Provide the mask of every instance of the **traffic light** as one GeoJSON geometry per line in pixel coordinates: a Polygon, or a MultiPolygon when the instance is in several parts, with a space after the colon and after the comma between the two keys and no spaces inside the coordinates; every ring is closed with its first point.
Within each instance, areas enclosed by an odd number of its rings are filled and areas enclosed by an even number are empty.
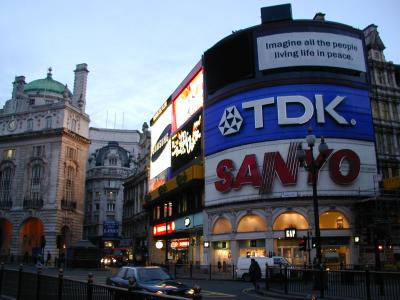
{"type": "Polygon", "coordinates": [[[299,242],[299,250],[302,251],[306,251],[307,249],[307,240],[305,236],[302,236],[304,237],[300,239],[299,242]]]}

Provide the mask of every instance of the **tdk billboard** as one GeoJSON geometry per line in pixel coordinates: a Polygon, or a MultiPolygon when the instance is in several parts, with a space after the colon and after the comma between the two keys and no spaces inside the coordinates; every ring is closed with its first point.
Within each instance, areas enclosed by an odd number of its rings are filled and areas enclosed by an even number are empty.
{"type": "Polygon", "coordinates": [[[345,138],[370,141],[374,140],[370,103],[367,91],[334,85],[308,84],[310,85],[293,85],[262,88],[241,93],[225,99],[205,109],[205,129],[206,135],[205,146],[206,156],[229,148],[252,143],[277,140],[303,138],[307,132],[308,127],[312,127],[316,136],[324,136],[328,138],[345,138]]]}

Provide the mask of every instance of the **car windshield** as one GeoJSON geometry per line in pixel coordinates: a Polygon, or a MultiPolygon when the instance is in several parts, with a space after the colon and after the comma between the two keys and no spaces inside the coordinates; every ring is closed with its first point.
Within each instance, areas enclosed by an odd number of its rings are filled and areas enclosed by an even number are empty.
{"type": "Polygon", "coordinates": [[[144,282],[148,281],[167,280],[172,279],[171,275],[165,271],[161,268],[140,268],[137,270],[138,276],[138,280],[144,282]]]}

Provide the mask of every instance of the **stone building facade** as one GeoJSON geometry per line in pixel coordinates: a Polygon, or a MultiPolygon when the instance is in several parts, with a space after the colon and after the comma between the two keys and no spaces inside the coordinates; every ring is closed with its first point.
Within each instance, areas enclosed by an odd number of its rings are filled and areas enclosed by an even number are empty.
{"type": "Polygon", "coordinates": [[[94,128],[89,128],[89,135],[92,142],[89,149],[86,177],[85,223],[84,224],[84,237],[91,240],[101,248],[110,248],[118,246],[121,237],[122,225],[123,203],[123,181],[130,176],[137,173],[137,164],[136,160],[139,155],[139,142],[142,134],[137,130],[108,129],[94,128]]]}
{"type": "Polygon", "coordinates": [[[148,258],[148,242],[149,226],[148,213],[143,208],[144,198],[148,191],[148,181],[150,160],[150,132],[147,123],[144,123],[142,127],[142,134],[140,135],[139,146],[139,152],[136,158],[137,166],[137,172],[124,181],[124,195],[122,229],[122,235],[125,239],[130,241],[130,253],[133,255],[129,258],[136,262],[146,263],[148,258]]]}
{"type": "Polygon", "coordinates": [[[1,233],[0,254],[5,255],[22,256],[26,258],[49,252],[54,256],[60,255],[67,247],[82,238],[84,183],[87,152],[90,143],[88,132],[89,116],[85,113],[87,77],[89,72],[86,64],[77,64],[75,71],[74,93],[70,91],[67,86],[53,79],[50,67],[46,78],[36,80],[26,83],[24,75],[16,77],[13,86],[12,96],[0,111],[0,229],[1,233]]]}
{"type": "Polygon", "coordinates": [[[366,264],[374,262],[377,269],[400,261],[400,221],[398,217],[400,213],[400,201],[399,197],[400,183],[400,66],[386,60],[384,53],[385,45],[381,39],[376,25],[372,24],[363,29],[368,56],[368,63],[370,79],[370,95],[375,135],[375,141],[378,166],[378,174],[376,180],[381,186],[376,192],[376,197],[369,198],[356,206],[355,213],[355,233],[361,237],[359,245],[360,253],[360,264],[366,264]]]}

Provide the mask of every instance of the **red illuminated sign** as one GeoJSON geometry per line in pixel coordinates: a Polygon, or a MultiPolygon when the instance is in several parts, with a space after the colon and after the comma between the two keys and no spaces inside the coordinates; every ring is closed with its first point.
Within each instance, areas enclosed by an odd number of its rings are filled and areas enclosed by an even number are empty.
{"type": "MultiPolygon", "coordinates": [[[[232,189],[240,189],[242,185],[249,184],[257,188],[260,188],[262,193],[267,193],[271,191],[275,175],[279,178],[282,185],[295,185],[297,182],[297,176],[300,165],[295,156],[295,152],[297,148],[297,143],[291,143],[286,163],[279,152],[268,152],[264,154],[263,166],[261,172],[257,163],[257,159],[255,154],[249,154],[245,156],[239,169],[236,176],[233,173],[234,169],[234,162],[229,159],[222,160],[217,164],[216,173],[220,180],[214,182],[216,190],[223,193],[228,192],[232,189]]],[[[327,158],[325,160],[321,154],[315,160],[321,164],[329,163],[329,174],[333,182],[342,185],[347,185],[352,183],[358,176],[360,172],[360,158],[353,150],[347,149],[342,149],[335,152],[333,149],[329,149],[327,158]],[[343,161],[347,161],[348,165],[348,170],[347,174],[342,174],[341,167],[343,161]]],[[[308,165],[311,160],[311,152],[307,149],[305,160],[308,165]]],[[[312,184],[311,174],[308,175],[308,183],[312,184]]]]}
{"type": "Polygon", "coordinates": [[[159,236],[175,232],[176,231],[175,226],[175,221],[173,221],[171,222],[158,224],[158,225],[153,226],[153,236],[159,236]]]}
{"type": "Polygon", "coordinates": [[[184,249],[188,248],[190,243],[189,240],[190,239],[180,239],[176,240],[173,240],[171,243],[171,248],[174,249],[184,249]]]}

